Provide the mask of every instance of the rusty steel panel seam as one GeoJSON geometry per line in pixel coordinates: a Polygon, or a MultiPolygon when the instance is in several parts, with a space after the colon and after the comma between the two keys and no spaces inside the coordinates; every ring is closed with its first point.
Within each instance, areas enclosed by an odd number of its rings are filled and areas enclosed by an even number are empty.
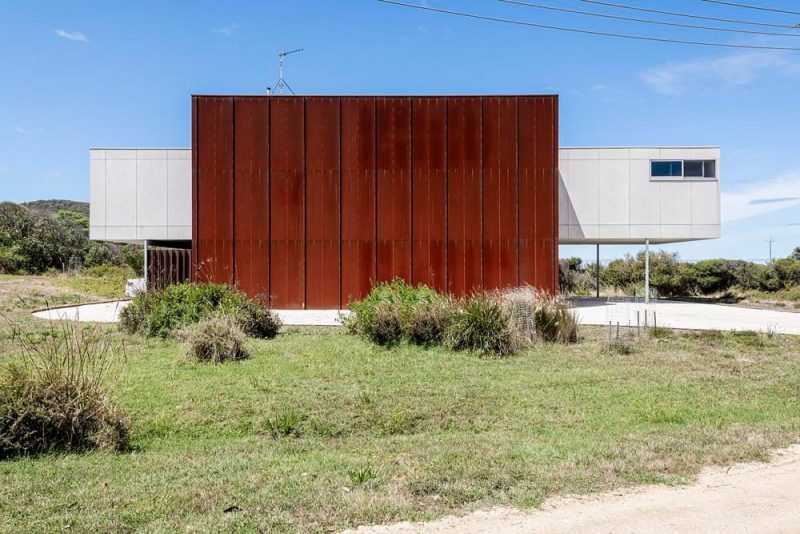
{"type": "Polygon", "coordinates": [[[302,97],[303,109],[303,202],[303,275],[303,297],[302,308],[306,310],[308,299],[308,241],[307,236],[308,222],[307,198],[308,176],[307,160],[308,156],[307,145],[308,128],[307,121],[307,97],[302,97]]]}
{"type": "Polygon", "coordinates": [[[231,190],[231,211],[230,215],[232,232],[231,246],[233,259],[231,269],[233,285],[238,285],[237,270],[236,240],[235,238],[236,234],[235,217],[236,207],[235,203],[236,195],[236,167],[235,163],[236,151],[236,98],[231,98],[231,130],[232,134],[231,143],[231,190]]]}
{"type": "MultiPolygon", "coordinates": [[[[199,184],[197,168],[197,157],[199,149],[197,141],[198,113],[197,97],[192,97],[191,105],[192,123],[191,127],[192,147],[192,197],[191,201],[192,215],[192,243],[191,247],[192,261],[192,265],[196,264],[198,260],[198,225],[197,221],[198,213],[197,199],[199,184]]],[[[191,278],[194,283],[196,275],[194,268],[191,269],[191,278]]]]}
{"type": "Polygon", "coordinates": [[[343,240],[343,208],[344,204],[343,173],[343,139],[342,135],[343,113],[343,99],[338,99],[338,113],[339,119],[338,126],[339,148],[338,154],[339,166],[338,181],[339,179],[339,213],[338,219],[339,229],[338,252],[338,304],[339,308],[344,308],[343,300],[343,252],[342,248],[343,240]]]}
{"type": "Polygon", "coordinates": [[[520,194],[520,171],[519,148],[519,97],[514,97],[515,105],[515,188],[516,190],[515,195],[516,199],[515,206],[516,232],[516,240],[515,244],[516,256],[516,273],[517,285],[522,285],[521,272],[520,263],[521,265],[520,243],[521,239],[520,228],[520,205],[521,201],[520,194]]]}

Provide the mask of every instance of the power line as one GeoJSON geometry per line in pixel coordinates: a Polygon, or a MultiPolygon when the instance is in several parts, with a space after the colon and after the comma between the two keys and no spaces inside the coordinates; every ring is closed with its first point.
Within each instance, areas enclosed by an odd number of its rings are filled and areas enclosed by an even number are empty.
{"type": "Polygon", "coordinates": [[[800,37],[800,33],[782,33],[726,28],[714,27],[655,20],[644,19],[592,12],[531,3],[517,0],[499,0],[500,2],[519,5],[532,8],[576,14],[611,19],[636,22],[650,24],[696,29],[726,32],[789,37],[800,37]]]}
{"type": "Polygon", "coordinates": [[[741,8],[763,11],[796,15],[800,15],[800,12],[796,11],[785,10],[760,6],[757,6],[726,1],[718,0],[701,0],[705,2],[724,5],[741,8]]]}
{"type": "Polygon", "coordinates": [[[625,39],[677,44],[728,48],[772,50],[800,51],[800,48],[771,46],[745,45],[705,42],[699,41],[682,40],[614,33],[542,24],[525,21],[514,20],[443,9],[391,0],[378,0],[379,2],[426,11],[435,12],[469,18],[537,28],[600,36],[621,38],[625,39]]]}
{"type": "Polygon", "coordinates": [[[581,2],[598,5],[641,12],[646,12],[685,18],[748,25],[764,27],[768,27],[792,29],[796,29],[800,28],[800,24],[796,26],[744,20],[738,19],[732,19],[699,15],[655,9],[603,1],[599,0],[576,0],[581,2]]]}

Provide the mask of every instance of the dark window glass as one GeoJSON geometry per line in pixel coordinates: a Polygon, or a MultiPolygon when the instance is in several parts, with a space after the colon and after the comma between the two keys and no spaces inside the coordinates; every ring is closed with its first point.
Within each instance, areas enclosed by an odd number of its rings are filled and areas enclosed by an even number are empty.
{"type": "Polygon", "coordinates": [[[682,168],[682,161],[651,161],[651,176],[656,177],[680,177],[683,175],[682,168]]]}
{"type": "Polygon", "coordinates": [[[696,161],[688,160],[684,162],[684,177],[701,178],[704,176],[704,161],[696,161]]]}
{"type": "Polygon", "coordinates": [[[716,160],[708,160],[704,162],[704,177],[709,178],[716,178],[716,160]]]}

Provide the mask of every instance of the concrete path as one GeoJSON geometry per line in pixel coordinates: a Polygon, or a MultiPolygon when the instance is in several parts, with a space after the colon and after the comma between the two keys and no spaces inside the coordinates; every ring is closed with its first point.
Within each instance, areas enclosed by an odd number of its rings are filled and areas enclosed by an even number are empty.
{"type": "MultiPolygon", "coordinates": [[[[87,322],[94,322],[111,323],[119,321],[119,313],[131,301],[112,301],[114,302],[95,303],[55,308],[34,312],[33,317],[52,320],[73,320],[87,322]]],[[[338,310],[275,310],[285,325],[290,326],[336,326],[341,324],[338,310]]],[[[345,315],[350,312],[344,311],[345,315]]]]}
{"type": "MultiPolygon", "coordinates": [[[[709,330],[745,330],[800,335],[800,313],[688,302],[662,301],[648,306],[627,302],[607,303],[605,299],[578,299],[574,304],[580,324],[596,325],[619,324],[623,326],[636,326],[637,320],[643,325],[647,315],[647,323],[670,328],[709,330]]],[[[101,322],[117,322],[120,310],[127,305],[127,301],[86,304],[34,312],[34,316],[45,319],[64,319],[101,322]]],[[[316,325],[321,326],[333,326],[341,324],[338,310],[275,310],[286,326],[316,325]]]]}
{"type": "Polygon", "coordinates": [[[750,330],[775,333],[800,335],[800,313],[784,311],[748,308],[738,306],[670,301],[658,301],[647,306],[641,303],[625,302],[608,303],[605,299],[577,299],[574,304],[580,323],[594,325],[620,324],[622,326],[635,326],[638,322],[644,325],[645,315],[650,326],[655,322],[659,326],[677,329],[739,331],[750,330]]]}
{"type": "Polygon", "coordinates": [[[412,533],[460,534],[585,533],[712,533],[800,533],[800,446],[796,445],[776,453],[769,464],[737,464],[729,468],[708,468],[693,485],[678,487],[651,486],[592,496],[550,499],[540,510],[527,512],[506,508],[476,512],[463,517],[449,517],[430,523],[400,523],[392,525],[362,527],[350,532],[361,534],[389,534],[412,533]]]}

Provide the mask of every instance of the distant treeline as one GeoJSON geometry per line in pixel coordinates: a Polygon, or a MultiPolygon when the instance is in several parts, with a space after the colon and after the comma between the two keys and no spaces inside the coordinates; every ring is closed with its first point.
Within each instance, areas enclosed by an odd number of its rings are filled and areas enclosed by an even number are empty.
{"type": "MultiPolygon", "coordinates": [[[[712,259],[695,262],[682,262],[677,254],[661,251],[650,254],[650,286],[666,297],[720,294],[732,290],[757,290],[767,292],[776,292],[784,290],[796,291],[800,299],[800,247],[796,247],[789,257],[775,260],[765,265],[741,260],[712,259]]],[[[642,295],[645,269],[645,255],[643,251],[633,256],[629,255],[601,267],[600,279],[602,285],[629,294],[637,292],[642,295]]],[[[588,295],[595,291],[595,264],[585,265],[579,257],[561,260],[560,275],[562,290],[579,295],[588,295]]]]}
{"type": "Polygon", "coordinates": [[[0,202],[0,272],[16,274],[37,274],[52,270],[66,271],[101,265],[130,266],[137,274],[142,272],[143,256],[141,248],[133,245],[119,245],[89,241],[88,203],[63,200],[45,200],[19,204],[8,202],[0,202]]]}

